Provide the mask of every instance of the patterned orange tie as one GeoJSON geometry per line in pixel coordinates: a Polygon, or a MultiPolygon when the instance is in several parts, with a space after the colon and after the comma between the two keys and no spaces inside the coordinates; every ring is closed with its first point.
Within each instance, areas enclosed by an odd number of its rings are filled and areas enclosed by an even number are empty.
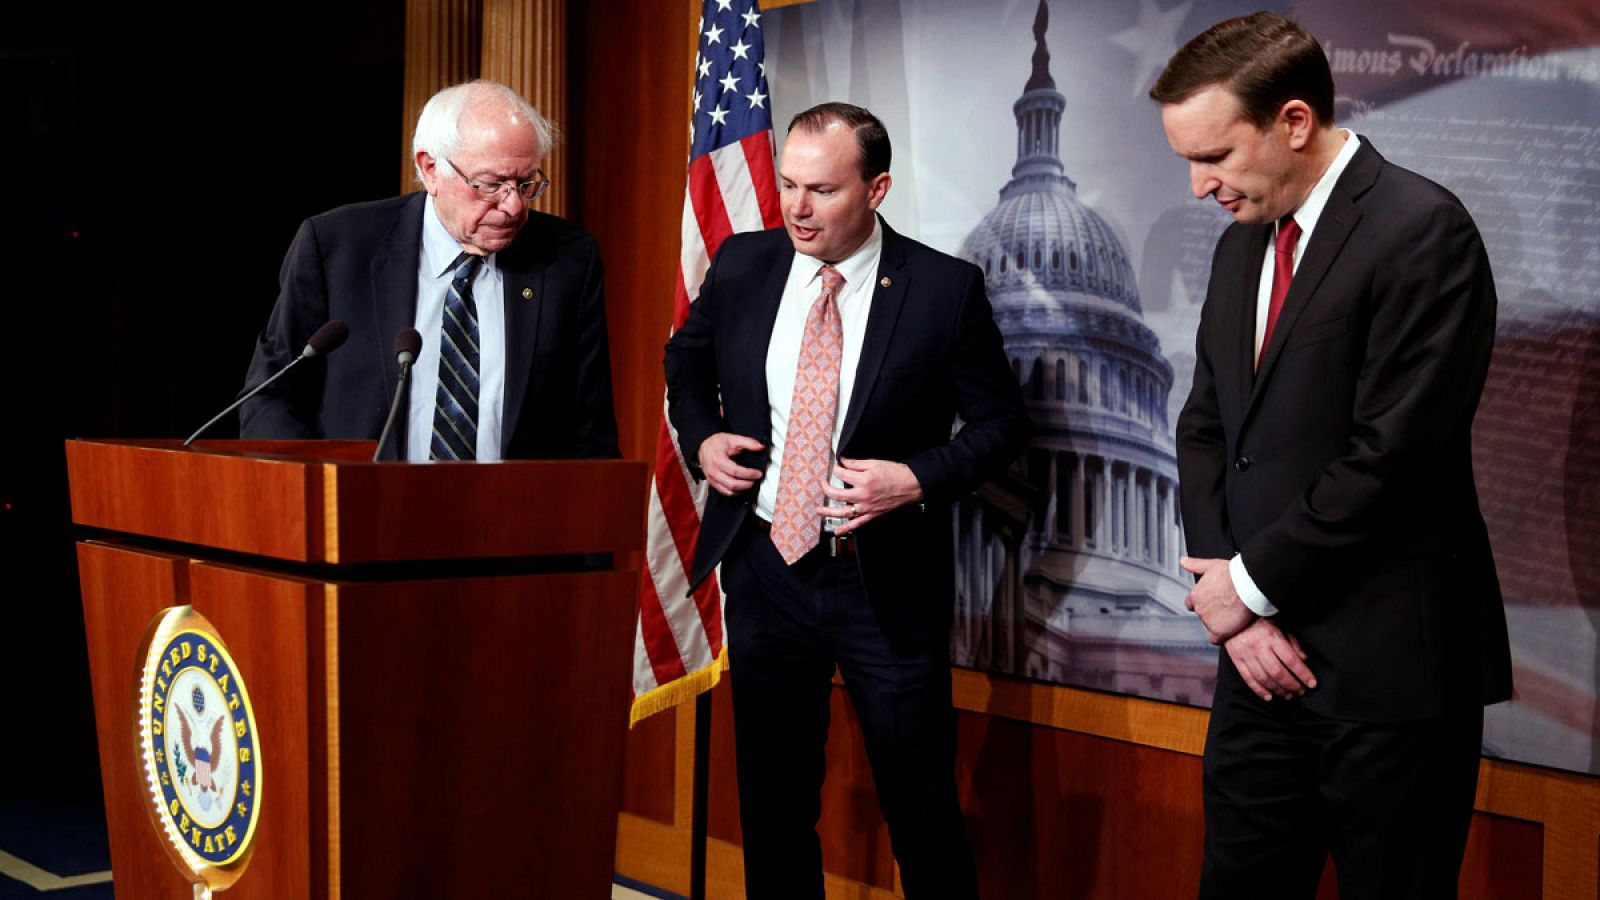
{"type": "Polygon", "coordinates": [[[829,478],[832,455],[832,439],[837,412],[843,337],[836,296],[845,279],[832,266],[824,266],[819,273],[824,287],[807,315],[788,419],[771,534],[772,541],[786,562],[792,565],[819,543],[822,517],[815,510],[825,499],[821,485],[829,478]]]}

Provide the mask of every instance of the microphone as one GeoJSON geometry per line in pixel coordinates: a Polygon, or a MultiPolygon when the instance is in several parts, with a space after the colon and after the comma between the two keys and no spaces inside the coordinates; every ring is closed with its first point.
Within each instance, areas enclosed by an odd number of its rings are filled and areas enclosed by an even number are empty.
{"type": "Polygon", "coordinates": [[[290,364],[291,366],[300,359],[329,354],[343,344],[349,336],[349,328],[343,321],[331,320],[315,331],[308,340],[299,358],[290,364]]]}
{"type": "MultiPolygon", "coordinates": [[[[394,349],[399,367],[399,375],[396,389],[387,418],[380,434],[372,460],[376,462],[393,427],[402,399],[405,395],[405,388],[409,372],[422,345],[421,335],[415,328],[407,327],[397,333],[394,343],[394,349]]],[[[403,452],[399,457],[404,458],[403,452]]]]}
{"type": "Polygon", "coordinates": [[[183,446],[187,447],[204,432],[258,393],[275,382],[302,361],[314,357],[328,355],[342,345],[349,336],[349,328],[343,321],[333,320],[324,324],[313,333],[299,355],[282,369],[243,395],[199,428],[184,441],[183,446]]]}
{"type": "Polygon", "coordinates": [[[394,351],[397,356],[397,360],[404,373],[414,363],[416,354],[420,351],[422,344],[422,338],[419,332],[414,328],[407,327],[399,332],[396,336],[394,344],[394,351]]]}

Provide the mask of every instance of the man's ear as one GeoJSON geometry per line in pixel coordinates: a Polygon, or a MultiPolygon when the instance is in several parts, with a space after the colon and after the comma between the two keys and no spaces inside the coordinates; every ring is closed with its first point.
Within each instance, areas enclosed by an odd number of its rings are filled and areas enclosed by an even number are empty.
{"type": "Polygon", "coordinates": [[[1303,149],[1310,141],[1318,126],[1316,115],[1305,101],[1298,99],[1291,99],[1282,106],[1274,123],[1274,127],[1284,129],[1289,147],[1297,151],[1303,149]]]}
{"type": "Polygon", "coordinates": [[[883,172],[871,179],[868,183],[868,201],[869,209],[876,210],[883,201],[892,183],[890,173],[883,172]]]}
{"type": "Polygon", "coordinates": [[[415,164],[421,176],[425,189],[431,194],[436,194],[439,182],[443,175],[439,170],[436,158],[430,153],[426,151],[417,151],[414,158],[415,164]]]}

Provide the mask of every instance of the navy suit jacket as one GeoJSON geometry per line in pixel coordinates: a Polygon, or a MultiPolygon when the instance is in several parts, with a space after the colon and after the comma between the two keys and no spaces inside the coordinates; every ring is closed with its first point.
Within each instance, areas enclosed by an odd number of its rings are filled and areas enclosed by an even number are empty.
{"type": "MultiPolygon", "coordinates": [[[[948,641],[954,586],[951,503],[1010,462],[1026,444],[1031,427],[985,293],[981,270],[899,235],[884,225],[881,258],[849,408],[845,410],[838,452],[844,457],[898,461],[908,465],[922,486],[924,503],[906,505],[858,529],[858,560],[868,595],[889,636],[948,641]],[[958,416],[962,429],[951,436],[958,416]]],[[[720,247],[686,321],[668,343],[665,360],[670,414],[683,456],[698,477],[697,448],[712,434],[725,431],[748,436],[770,447],[770,404],[765,370],[768,345],[795,250],[784,228],[731,236],[720,247]]],[[[752,509],[757,487],[731,498],[710,492],[694,557],[690,583],[697,586],[719,562],[752,509]]],[[[743,464],[766,470],[765,452],[745,454],[743,464]]]]}
{"type": "MultiPolygon", "coordinates": [[[[1470,432],[1494,344],[1496,296],[1488,259],[1474,221],[1456,198],[1438,185],[1389,163],[1365,142],[1339,179],[1310,239],[1259,367],[1253,372],[1254,308],[1271,225],[1233,225],[1219,239],[1197,339],[1194,384],[1177,426],[1183,519],[1191,556],[1229,558],[1237,551],[1262,592],[1281,610],[1274,622],[1301,641],[1320,686],[1306,694],[1306,707],[1334,717],[1373,721],[1417,719],[1510,697],[1510,660],[1501,594],[1474,483],[1470,432]]],[[[1222,653],[1221,679],[1239,679],[1227,654],[1222,653]]]]}
{"type": "MultiPolygon", "coordinates": [[[[426,195],[420,193],[343,207],[304,221],[283,261],[278,301],[257,343],[245,383],[252,386],[289,363],[323,322],[342,319],[351,329],[346,345],[324,358],[309,360],[241,409],[241,435],[248,438],[319,438],[376,439],[383,425],[399,376],[393,341],[399,331],[414,324],[422,223],[426,195]]],[[[601,259],[595,240],[579,228],[553,216],[533,212],[511,245],[495,256],[503,276],[507,350],[501,455],[506,459],[615,457],[619,455],[612,399],[601,259]]],[[[385,444],[384,459],[401,459],[408,405],[402,401],[394,436],[385,444]]]]}

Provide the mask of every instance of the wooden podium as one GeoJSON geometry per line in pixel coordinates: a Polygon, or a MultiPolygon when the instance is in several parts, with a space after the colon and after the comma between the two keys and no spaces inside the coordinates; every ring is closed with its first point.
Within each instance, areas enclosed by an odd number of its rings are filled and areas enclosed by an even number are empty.
{"type": "Polygon", "coordinates": [[[228,898],[609,897],[619,807],[645,497],[645,465],[628,461],[372,464],[370,442],[201,442],[186,450],[176,441],[68,441],[73,522],[96,531],[78,543],[78,556],[115,887],[118,897],[187,899],[191,889],[165,853],[148,819],[135,755],[136,655],[142,633],[159,610],[187,602],[216,626],[248,686],[257,721],[263,790],[253,859],[228,898]]]}

